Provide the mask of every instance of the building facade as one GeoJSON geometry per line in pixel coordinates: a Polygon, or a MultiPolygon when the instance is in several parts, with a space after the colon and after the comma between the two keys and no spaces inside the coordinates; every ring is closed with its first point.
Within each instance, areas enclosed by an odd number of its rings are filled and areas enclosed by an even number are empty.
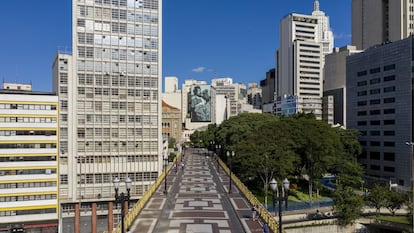
{"type": "Polygon", "coordinates": [[[162,134],[168,137],[169,138],[173,138],[178,142],[182,141],[182,129],[181,114],[181,110],[172,106],[168,105],[166,102],[162,101],[162,134]]]}
{"type": "MultiPolygon", "coordinates": [[[[67,83],[63,79],[65,72],[61,72],[64,58],[60,55],[56,56],[53,69],[54,79],[54,89],[58,91],[59,100],[67,110],[59,116],[66,120],[60,126],[64,132],[62,142],[67,143],[67,150],[63,146],[60,155],[66,162],[61,164],[61,173],[60,177],[62,185],[61,202],[63,224],[74,222],[74,229],[62,228],[63,232],[82,232],[110,230],[120,221],[120,208],[113,205],[114,193],[113,179],[117,178],[123,182],[129,177],[132,181],[131,195],[132,203],[140,198],[160,174],[162,167],[161,107],[162,59],[162,0],[119,0],[115,1],[103,0],[78,0],[72,2],[72,55],[69,62],[67,83]],[[79,225],[87,217],[89,226],[80,229],[79,225]],[[96,215],[101,215],[97,218],[109,224],[97,224],[96,215]]],[[[121,191],[125,191],[125,187],[120,187],[121,191]]]]}
{"type": "Polygon", "coordinates": [[[390,41],[396,41],[407,37],[413,34],[414,30],[414,2],[411,0],[352,0],[352,45],[356,46],[358,50],[363,50],[375,45],[390,41]]]}
{"type": "Polygon", "coordinates": [[[58,141],[58,98],[54,93],[38,92],[32,92],[30,84],[3,83],[3,88],[0,92],[0,232],[10,232],[12,228],[23,229],[27,232],[43,232],[48,231],[53,232],[57,231],[59,212],[59,203],[58,199],[59,187],[58,176],[59,172],[58,141]]]}
{"type": "Polygon", "coordinates": [[[360,53],[347,57],[347,76],[346,82],[347,90],[347,128],[357,129],[361,132],[360,142],[363,147],[363,152],[359,159],[361,164],[365,167],[367,176],[383,180],[386,182],[391,181],[402,187],[411,187],[413,158],[412,147],[405,144],[413,141],[413,105],[412,62],[414,58],[413,49],[413,38],[406,39],[370,48],[360,53]]]}
{"type": "Polygon", "coordinates": [[[312,104],[321,101],[323,89],[322,90],[324,59],[325,55],[333,45],[333,40],[332,33],[329,28],[329,20],[319,8],[319,2],[315,1],[313,15],[291,13],[280,21],[280,44],[277,56],[278,73],[276,83],[276,96],[296,96],[303,101],[298,102],[298,109],[306,110],[306,113],[314,113],[317,119],[322,119],[322,104],[312,104]],[[307,105],[301,107],[301,102],[307,105]]]}

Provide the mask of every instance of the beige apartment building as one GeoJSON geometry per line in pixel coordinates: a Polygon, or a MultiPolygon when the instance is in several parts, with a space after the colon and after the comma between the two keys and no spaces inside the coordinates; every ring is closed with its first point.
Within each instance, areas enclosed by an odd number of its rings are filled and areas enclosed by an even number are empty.
{"type": "Polygon", "coordinates": [[[364,50],[372,46],[387,42],[400,40],[406,38],[414,32],[414,2],[411,0],[352,0],[352,45],[356,46],[358,50],[364,50]]]}
{"type": "Polygon", "coordinates": [[[53,93],[32,91],[32,84],[3,83],[3,87],[0,91],[0,232],[9,232],[13,229],[24,229],[26,233],[37,232],[56,232],[58,224],[59,207],[58,200],[58,175],[59,171],[58,164],[58,97],[53,93]]]}

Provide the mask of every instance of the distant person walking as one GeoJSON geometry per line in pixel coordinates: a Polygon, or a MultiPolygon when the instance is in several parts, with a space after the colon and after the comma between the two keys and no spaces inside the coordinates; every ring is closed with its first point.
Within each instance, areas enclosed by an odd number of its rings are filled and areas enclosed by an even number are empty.
{"type": "Polygon", "coordinates": [[[263,233],[269,233],[269,228],[267,224],[265,222],[262,228],[263,229],[263,233]]]}
{"type": "Polygon", "coordinates": [[[252,220],[255,221],[256,221],[257,215],[257,208],[255,204],[252,208],[252,220]]]}

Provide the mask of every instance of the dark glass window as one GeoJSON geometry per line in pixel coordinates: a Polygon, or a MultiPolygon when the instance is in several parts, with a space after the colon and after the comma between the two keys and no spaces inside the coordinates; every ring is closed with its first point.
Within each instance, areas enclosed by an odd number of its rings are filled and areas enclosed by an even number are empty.
{"type": "Polygon", "coordinates": [[[367,71],[366,70],[364,71],[359,71],[357,74],[358,77],[367,75],[367,71]]]}
{"type": "Polygon", "coordinates": [[[380,114],[380,110],[371,110],[370,113],[370,115],[379,115],[380,114]]]}
{"type": "Polygon", "coordinates": [[[395,102],[395,98],[393,97],[391,98],[384,98],[384,103],[394,103],[395,102]]]}
{"type": "Polygon", "coordinates": [[[379,141],[371,141],[370,144],[370,146],[380,146],[381,144],[381,142],[379,141]]]}
{"type": "Polygon", "coordinates": [[[384,166],[384,171],[387,172],[395,172],[395,168],[394,167],[384,166]]]}
{"type": "Polygon", "coordinates": [[[381,82],[381,79],[379,78],[375,78],[370,80],[370,84],[377,84],[381,82]]]}
{"type": "Polygon", "coordinates": [[[391,75],[389,76],[385,76],[384,78],[384,82],[391,81],[395,80],[395,75],[391,75]]]}
{"type": "Polygon", "coordinates": [[[395,125],[395,120],[384,120],[384,125],[395,125]]]}
{"type": "Polygon", "coordinates": [[[395,136],[395,131],[384,131],[384,136],[395,136]]]}
{"type": "Polygon", "coordinates": [[[380,67],[375,68],[371,69],[370,70],[370,74],[379,73],[381,71],[380,67]]]}
{"type": "Polygon", "coordinates": [[[395,142],[388,141],[384,141],[384,147],[395,147],[395,142]]]}
{"type": "Polygon", "coordinates": [[[370,169],[373,170],[380,170],[380,166],[378,165],[370,165],[370,169]]]}
{"type": "Polygon", "coordinates": [[[367,91],[365,90],[363,91],[361,91],[357,92],[357,96],[366,96],[367,95],[367,91]]]}
{"type": "Polygon", "coordinates": [[[384,160],[387,161],[395,161],[395,153],[389,152],[384,152],[384,160]]]}
{"type": "Polygon", "coordinates": [[[372,120],[371,122],[370,120],[370,125],[380,125],[380,120],[372,120]]]}
{"type": "Polygon", "coordinates": [[[363,81],[361,81],[357,82],[357,86],[363,86],[367,85],[367,81],[365,80],[363,81]]]}
{"type": "Polygon", "coordinates": [[[395,64],[393,64],[389,65],[384,66],[383,70],[384,68],[384,71],[393,70],[395,69],[395,64]]]}
{"type": "Polygon", "coordinates": [[[389,87],[385,87],[384,89],[384,93],[390,92],[394,92],[395,90],[395,86],[391,86],[389,87]]]}
{"type": "Polygon", "coordinates": [[[383,112],[384,110],[384,114],[394,114],[395,113],[395,109],[384,109],[383,112]]]}
{"type": "Polygon", "coordinates": [[[379,99],[373,99],[375,100],[370,100],[370,105],[374,105],[382,103],[381,102],[381,100],[379,99]]]}
{"type": "Polygon", "coordinates": [[[367,101],[358,101],[357,104],[357,106],[366,106],[367,105],[367,101]]]}
{"type": "Polygon", "coordinates": [[[366,116],[367,115],[367,111],[358,111],[357,114],[359,116],[366,116]]]}
{"type": "Polygon", "coordinates": [[[370,152],[370,159],[375,160],[380,160],[380,152],[370,152]]]}
{"type": "Polygon", "coordinates": [[[357,125],[358,123],[358,126],[363,126],[367,125],[367,122],[365,121],[358,121],[357,125]]]}
{"type": "Polygon", "coordinates": [[[380,135],[380,131],[378,130],[373,130],[375,131],[370,131],[370,135],[373,136],[379,136],[380,135]]]}
{"type": "Polygon", "coordinates": [[[379,94],[381,91],[379,88],[377,89],[371,89],[370,92],[371,95],[375,94],[379,94]]]}

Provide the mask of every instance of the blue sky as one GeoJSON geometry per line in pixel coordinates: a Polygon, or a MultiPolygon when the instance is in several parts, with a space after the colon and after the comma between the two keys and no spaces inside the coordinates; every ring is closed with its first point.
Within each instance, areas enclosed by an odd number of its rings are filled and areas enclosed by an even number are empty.
{"type": "MultiPolygon", "coordinates": [[[[181,82],[186,79],[192,79],[209,81],[215,77],[232,77],[235,82],[258,82],[265,77],[266,71],[275,67],[275,52],[279,45],[279,20],[291,12],[309,14],[313,11],[313,0],[183,0],[163,0],[163,76],[177,76],[181,82]]],[[[13,82],[32,83],[35,91],[52,91],[52,79],[51,68],[53,59],[58,49],[71,49],[71,0],[26,0],[24,1],[0,1],[0,77],[2,81],[13,82]]],[[[320,0],[320,9],[326,13],[330,18],[331,27],[335,36],[335,46],[339,47],[350,44],[351,18],[351,0],[320,0]]]]}

